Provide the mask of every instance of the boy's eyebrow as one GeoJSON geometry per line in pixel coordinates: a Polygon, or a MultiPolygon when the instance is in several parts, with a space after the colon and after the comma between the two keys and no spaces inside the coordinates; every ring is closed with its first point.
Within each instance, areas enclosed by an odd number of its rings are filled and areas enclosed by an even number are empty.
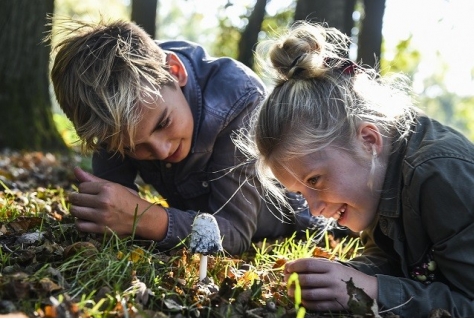
{"type": "Polygon", "coordinates": [[[163,111],[157,121],[153,128],[153,130],[150,134],[158,128],[168,115],[168,109],[166,106],[163,111]]]}
{"type": "Polygon", "coordinates": [[[153,129],[149,132],[147,136],[150,136],[155,131],[160,128],[161,123],[165,120],[168,115],[168,108],[165,108],[156,122],[156,123],[157,124],[153,125],[153,129]]]}

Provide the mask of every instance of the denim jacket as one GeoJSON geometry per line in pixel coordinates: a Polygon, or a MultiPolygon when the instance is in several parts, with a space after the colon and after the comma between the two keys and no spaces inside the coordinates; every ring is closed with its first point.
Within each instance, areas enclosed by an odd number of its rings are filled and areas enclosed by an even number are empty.
{"type": "MultiPolygon", "coordinates": [[[[201,46],[190,42],[180,41],[156,42],[162,49],[175,52],[183,62],[188,73],[188,82],[182,89],[185,97],[192,110],[194,121],[193,139],[190,154],[182,162],[174,164],[157,161],[136,160],[129,157],[112,156],[104,151],[93,155],[93,172],[100,177],[136,189],[135,181],[138,173],[145,183],[152,185],[167,201],[170,207],[166,209],[169,217],[169,224],[166,238],[157,244],[162,249],[172,249],[190,234],[194,217],[199,211],[215,214],[223,240],[223,246],[226,251],[232,254],[240,253],[249,248],[252,239],[277,237],[292,234],[296,225],[293,217],[285,217],[265,200],[258,191],[259,187],[252,164],[244,164],[244,157],[238,151],[231,139],[232,134],[247,124],[251,114],[262,101],[266,94],[264,85],[253,72],[242,64],[230,58],[211,58],[201,46]],[[282,217],[286,222],[281,223],[282,217]]],[[[308,212],[302,216],[310,216],[308,212]]]]}
{"type": "Polygon", "coordinates": [[[427,117],[421,116],[409,139],[392,154],[389,160],[382,196],[378,209],[378,219],[361,235],[365,246],[362,256],[349,261],[350,265],[368,274],[377,276],[379,290],[377,301],[381,310],[390,310],[402,317],[428,317],[431,311],[436,308],[446,309],[455,317],[474,317],[474,145],[459,133],[427,117]]]}

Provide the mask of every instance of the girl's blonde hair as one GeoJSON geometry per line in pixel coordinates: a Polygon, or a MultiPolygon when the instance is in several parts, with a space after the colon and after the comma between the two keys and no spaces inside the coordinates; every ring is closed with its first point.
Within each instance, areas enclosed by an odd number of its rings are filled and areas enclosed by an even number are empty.
{"type": "Polygon", "coordinates": [[[242,133],[235,141],[240,148],[256,161],[257,174],[264,187],[276,197],[284,201],[284,192],[270,170],[273,165],[285,163],[292,158],[308,155],[329,146],[337,147],[355,155],[351,146],[361,122],[370,122],[377,126],[384,135],[402,140],[407,137],[415,120],[415,109],[407,90],[408,84],[402,76],[393,79],[397,81],[389,81],[380,77],[375,70],[360,66],[348,59],[350,40],[338,30],[304,22],[297,22],[281,37],[258,43],[256,55],[260,69],[274,81],[274,88],[261,106],[253,121],[251,131],[242,133]]]}
{"type": "Polygon", "coordinates": [[[87,151],[97,150],[104,143],[109,151],[117,151],[123,154],[125,145],[133,148],[133,138],[137,129],[137,125],[141,119],[141,111],[137,104],[140,100],[159,97],[161,85],[170,85],[174,81],[167,69],[165,52],[150,38],[148,34],[134,23],[119,20],[109,23],[102,21],[96,24],[72,20],[57,21],[58,34],[67,36],[53,48],[56,53],[51,74],[55,94],[61,108],[72,122],[82,143],[82,150],[87,151]]]}

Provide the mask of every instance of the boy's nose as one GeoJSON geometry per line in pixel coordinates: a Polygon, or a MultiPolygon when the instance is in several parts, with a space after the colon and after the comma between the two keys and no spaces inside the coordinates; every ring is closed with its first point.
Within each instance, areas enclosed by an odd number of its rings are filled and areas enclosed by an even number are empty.
{"type": "Polygon", "coordinates": [[[170,156],[172,151],[171,148],[172,144],[170,142],[156,141],[151,144],[151,150],[153,154],[153,155],[156,159],[163,160],[170,156]]]}

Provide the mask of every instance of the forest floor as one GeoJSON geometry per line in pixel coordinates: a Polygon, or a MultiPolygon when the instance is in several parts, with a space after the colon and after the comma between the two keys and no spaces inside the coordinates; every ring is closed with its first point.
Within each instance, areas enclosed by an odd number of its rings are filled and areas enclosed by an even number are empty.
{"type": "Polygon", "coordinates": [[[75,180],[71,169],[77,165],[83,165],[81,156],[62,156],[39,152],[25,153],[3,151],[0,156],[0,317],[268,317],[393,317],[392,312],[379,313],[369,298],[359,289],[348,284],[348,292],[352,291],[358,302],[358,307],[339,313],[310,313],[286,295],[286,285],[282,280],[282,267],[288,259],[312,256],[334,258],[336,251],[346,253],[355,247],[357,240],[339,241],[327,236],[325,249],[315,244],[310,234],[303,238],[286,238],[279,241],[254,243],[252,249],[240,256],[209,256],[208,278],[198,281],[199,257],[182,248],[164,253],[155,249],[153,242],[126,238],[107,237],[81,233],[76,230],[73,217],[68,212],[68,193],[75,190],[75,180]]]}

